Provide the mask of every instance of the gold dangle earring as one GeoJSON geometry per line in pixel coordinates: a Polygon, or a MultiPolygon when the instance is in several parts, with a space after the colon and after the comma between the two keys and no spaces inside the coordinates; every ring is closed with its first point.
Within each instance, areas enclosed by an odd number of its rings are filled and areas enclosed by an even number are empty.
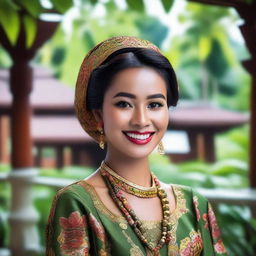
{"type": "Polygon", "coordinates": [[[98,129],[100,133],[99,144],[99,146],[103,151],[105,146],[104,141],[104,132],[102,127],[98,128],[98,129]]]}
{"type": "Polygon", "coordinates": [[[165,154],[164,145],[163,147],[163,143],[161,140],[158,145],[157,150],[160,155],[164,155],[165,154]]]}

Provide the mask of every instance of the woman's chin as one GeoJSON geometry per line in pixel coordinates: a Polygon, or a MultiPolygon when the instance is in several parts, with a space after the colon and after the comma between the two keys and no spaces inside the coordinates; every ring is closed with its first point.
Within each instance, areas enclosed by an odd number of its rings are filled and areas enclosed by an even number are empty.
{"type": "MultiPolygon", "coordinates": [[[[151,146],[150,148],[146,148],[142,146],[131,147],[127,146],[125,147],[119,148],[115,148],[115,153],[113,152],[114,153],[116,157],[121,158],[138,159],[147,158],[153,152],[154,148],[152,150],[151,146]]],[[[111,150],[109,152],[111,155],[111,150]]]]}

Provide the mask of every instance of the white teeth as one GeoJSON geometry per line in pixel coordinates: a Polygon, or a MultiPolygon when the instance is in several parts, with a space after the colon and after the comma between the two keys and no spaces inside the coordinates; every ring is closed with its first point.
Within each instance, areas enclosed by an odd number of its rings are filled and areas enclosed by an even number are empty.
{"type": "Polygon", "coordinates": [[[131,133],[127,133],[125,134],[129,136],[129,137],[141,140],[144,140],[150,137],[151,134],[140,135],[138,134],[131,133]]]}

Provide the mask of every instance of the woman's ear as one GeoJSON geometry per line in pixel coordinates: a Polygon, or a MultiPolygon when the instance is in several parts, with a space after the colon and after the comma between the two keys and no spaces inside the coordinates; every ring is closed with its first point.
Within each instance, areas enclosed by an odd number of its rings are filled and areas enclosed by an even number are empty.
{"type": "Polygon", "coordinates": [[[103,117],[102,110],[100,109],[96,109],[92,110],[92,112],[95,118],[98,123],[102,123],[103,121],[103,117]]]}

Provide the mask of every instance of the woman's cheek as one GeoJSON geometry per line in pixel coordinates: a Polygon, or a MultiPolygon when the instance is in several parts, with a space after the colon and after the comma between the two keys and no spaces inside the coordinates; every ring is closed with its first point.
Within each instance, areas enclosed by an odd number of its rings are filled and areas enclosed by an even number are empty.
{"type": "Polygon", "coordinates": [[[130,112],[129,110],[125,110],[116,108],[113,108],[106,111],[104,116],[105,124],[107,124],[111,127],[116,128],[122,125],[127,125],[129,121],[130,116],[130,112]]]}
{"type": "Polygon", "coordinates": [[[163,128],[166,129],[168,125],[169,121],[169,112],[167,111],[158,111],[160,112],[155,112],[154,115],[153,120],[154,118],[155,122],[159,128],[163,128]]]}

